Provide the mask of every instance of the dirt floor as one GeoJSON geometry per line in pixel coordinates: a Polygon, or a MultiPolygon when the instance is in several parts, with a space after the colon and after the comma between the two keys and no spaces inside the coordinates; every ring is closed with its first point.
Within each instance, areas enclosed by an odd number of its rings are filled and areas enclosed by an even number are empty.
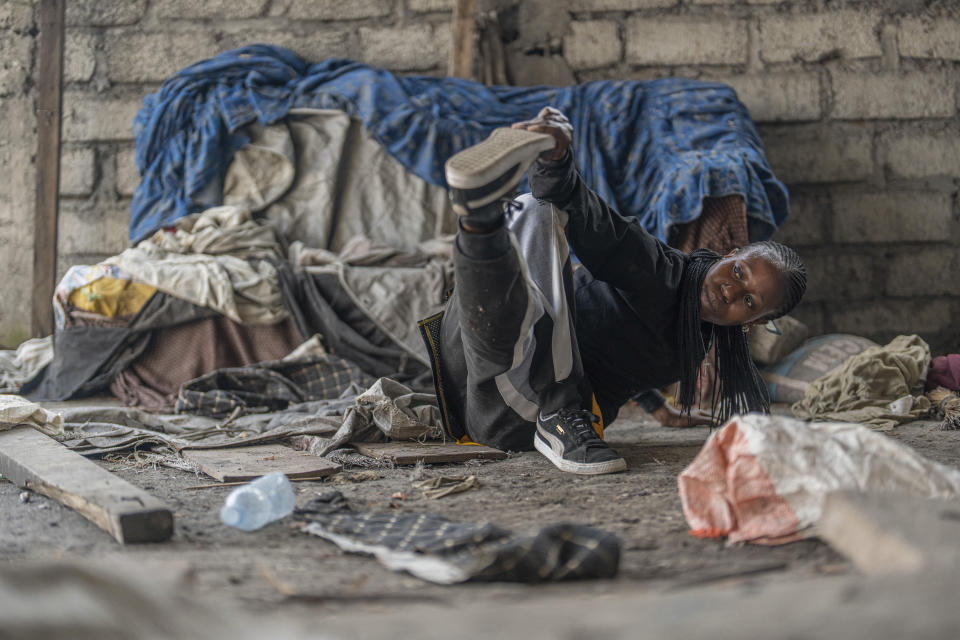
{"type": "MultiPolygon", "coordinates": [[[[209,477],[164,467],[137,469],[126,463],[99,462],[106,468],[166,502],[175,512],[175,536],[168,543],[124,546],[74,512],[40,495],[25,494],[8,482],[0,482],[0,561],[77,558],[109,566],[115,562],[146,567],[175,563],[189,567],[196,595],[203,600],[256,613],[283,613],[316,621],[400,602],[435,603],[445,608],[478,603],[548,602],[574,596],[661,593],[700,588],[762,590],[780,583],[814,579],[826,582],[858,573],[850,564],[821,541],[809,540],[776,547],[729,545],[722,541],[697,539],[688,534],[677,491],[676,476],[691,461],[710,432],[706,429],[665,429],[652,424],[638,408],[627,408],[607,434],[608,441],[628,460],[628,473],[591,478],[561,473],[536,452],[517,453],[500,462],[377,469],[376,478],[353,482],[368,475],[354,468],[327,479],[293,484],[301,506],[319,492],[338,488],[356,510],[394,509],[440,513],[451,519],[473,522],[486,520],[517,531],[530,532],[552,522],[588,523],[619,535],[623,546],[620,575],[612,580],[530,586],[498,583],[438,586],[385,569],[372,558],[344,553],[332,544],[294,529],[290,518],[249,534],[222,525],[217,514],[230,488],[193,488],[214,483],[209,477]],[[411,482],[426,476],[476,474],[480,488],[435,500],[426,500],[411,482]]],[[[936,431],[934,422],[918,421],[899,427],[890,435],[936,461],[960,468],[960,432],[936,431]]]]}

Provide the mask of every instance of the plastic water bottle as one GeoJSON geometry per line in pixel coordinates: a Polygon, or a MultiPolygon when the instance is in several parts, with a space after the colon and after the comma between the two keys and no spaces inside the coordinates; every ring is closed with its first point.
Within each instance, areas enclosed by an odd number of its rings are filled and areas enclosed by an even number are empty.
{"type": "Polygon", "coordinates": [[[224,524],[246,531],[254,531],[275,520],[281,519],[292,513],[295,503],[295,496],[289,479],[281,472],[273,472],[257,479],[251,483],[234,489],[227,497],[224,505],[221,510],[221,519],[224,524]]]}

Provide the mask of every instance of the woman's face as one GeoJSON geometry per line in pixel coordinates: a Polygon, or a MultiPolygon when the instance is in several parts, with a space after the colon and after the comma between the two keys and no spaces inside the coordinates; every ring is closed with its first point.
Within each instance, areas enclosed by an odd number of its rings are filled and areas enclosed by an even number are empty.
{"type": "Polygon", "coordinates": [[[700,294],[701,320],[723,326],[729,326],[755,323],[772,314],[783,301],[783,279],[777,268],[760,253],[747,250],[734,250],[711,267],[704,279],[700,294]]]}

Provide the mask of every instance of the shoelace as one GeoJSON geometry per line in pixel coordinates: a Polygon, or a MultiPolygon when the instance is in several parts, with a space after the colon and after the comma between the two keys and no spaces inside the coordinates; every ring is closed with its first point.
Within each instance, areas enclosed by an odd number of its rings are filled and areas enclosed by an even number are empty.
{"type": "Polygon", "coordinates": [[[594,439],[599,439],[592,425],[599,420],[593,413],[587,410],[575,409],[561,409],[558,413],[563,425],[569,427],[578,444],[594,439]]]}

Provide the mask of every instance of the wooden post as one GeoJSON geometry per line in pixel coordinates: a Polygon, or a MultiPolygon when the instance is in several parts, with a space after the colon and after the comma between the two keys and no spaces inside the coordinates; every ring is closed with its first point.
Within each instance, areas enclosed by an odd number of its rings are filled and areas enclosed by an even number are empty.
{"type": "Polygon", "coordinates": [[[455,0],[453,14],[452,37],[448,75],[454,77],[472,79],[473,73],[476,26],[476,0],[455,0]]]}
{"type": "Polygon", "coordinates": [[[61,122],[65,0],[40,0],[38,4],[38,24],[39,28],[37,81],[38,93],[36,107],[38,138],[36,160],[36,197],[33,271],[32,332],[35,338],[53,334],[52,298],[55,287],[56,272],[61,122]]]}

